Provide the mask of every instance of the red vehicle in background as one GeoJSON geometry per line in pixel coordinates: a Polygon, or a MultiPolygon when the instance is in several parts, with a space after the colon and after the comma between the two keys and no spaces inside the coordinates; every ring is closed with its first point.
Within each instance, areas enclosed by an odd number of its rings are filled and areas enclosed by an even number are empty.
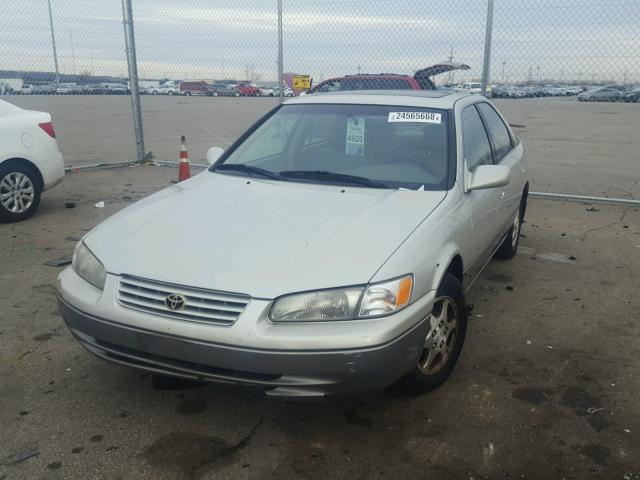
{"type": "Polygon", "coordinates": [[[179,85],[179,94],[187,96],[196,95],[210,95],[209,83],[202,81],[181,81],[179,85]]]}
{"type": "Polygon", "coordinates": [[[322,93],[338,91],[371,90],[435,90],[436,86],[431,77],[436,75],[454,70],[467,70],[471,68],[468,65],[457,62],[442,62],[417,71],[413,76],[389,73],[348,75],[341,77],[326,80],[312,87],[308,93],[322,93]]]}
{"type": "Polygon", "coordinates": [[[254,85],[247,81],[241,81],[236,84],[236,90],[243,96],[260,96],[260,88],[254,85]]]}

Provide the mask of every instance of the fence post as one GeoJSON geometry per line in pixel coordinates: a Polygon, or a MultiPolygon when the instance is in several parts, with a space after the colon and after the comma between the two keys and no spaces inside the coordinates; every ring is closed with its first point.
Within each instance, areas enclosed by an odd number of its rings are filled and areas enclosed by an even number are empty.
{"type": "Polygon", "coordinates": [[[487,13],[485,37],[484,55],[483,68],[481,82],[481,91],[482,95],[486,95],[487,85],[489,83],[490,75],[491,50],[492,38],[493,9],[494,0],[488,0],[487,7],[487,13]]]}
{"type": "Polygon", "coordinates": [[[134,133],[135,131],[137,162],[143,162],[145,157],[145,152],[140,100],[139,89],[135,43],[134,31],[131,0],[122,0],[123,15],[123,19],[129,78],[129,85],[132,104],[134,133]]]}
{"type": "Polygon", "coordinates": [[[279,95],[279,99],[280,103],[283,103],[284,96],[283,91],[283,36],[282,13],[282,0],[278,0],[278,77],[279,95]]]}

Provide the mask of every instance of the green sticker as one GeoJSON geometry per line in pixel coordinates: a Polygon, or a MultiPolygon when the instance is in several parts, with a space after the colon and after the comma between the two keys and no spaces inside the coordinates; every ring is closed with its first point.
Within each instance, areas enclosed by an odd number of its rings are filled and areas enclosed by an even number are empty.
{"type": "Polygon", "coordinates": [[[347,119],[346,142],[346,155],[364,156],[365,132],[365,121],[364,117],[350,117],[347,119]]]}

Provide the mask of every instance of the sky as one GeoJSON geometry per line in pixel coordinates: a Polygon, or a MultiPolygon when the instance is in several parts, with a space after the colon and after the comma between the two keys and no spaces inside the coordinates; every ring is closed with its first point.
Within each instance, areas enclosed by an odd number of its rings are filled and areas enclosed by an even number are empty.
{"type": "MultiPolygon", "coordinates": [[[[284,70],[312,75],[316,81],[342,74],[391,72],[412,74],[417,69],[449,58],[469,64],[472,70],[441,76],[441,81],[463,81],[479,78],[482,69],[487,5],[486,0],[283,0],[284,70]]],[[[491,72],[492,83],[548,80],[595,82],[610,80],[640,82],[640,0],[495,0],[491,72]]],[[[277,77],[277,0],[132,0],[140,78],[209,79],[256,77],[263,81],[275,81],[277,77]]],[[[89,73],[99,75],[127,75],[121,0],[51,0],[61,73],[89,73]]],[[[51,35],[46,0],[1,0],[0,5],[0,69],[54,71],[51,35]]]]}

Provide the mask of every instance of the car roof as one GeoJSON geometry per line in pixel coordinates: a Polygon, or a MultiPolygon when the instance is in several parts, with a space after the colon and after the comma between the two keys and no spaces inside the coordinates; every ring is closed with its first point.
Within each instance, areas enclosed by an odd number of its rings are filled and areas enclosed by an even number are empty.
{"type": "Polygon", "coordinates": [[[301,104],[363,104],[408,106],[447,109],[451,109],[458,99],[470,97],[471,94],[446,90],[364,90],[360,91],[346,91],[327,93],[317,93],[296,97],[285,102],[286,105],[301,104]]]}

